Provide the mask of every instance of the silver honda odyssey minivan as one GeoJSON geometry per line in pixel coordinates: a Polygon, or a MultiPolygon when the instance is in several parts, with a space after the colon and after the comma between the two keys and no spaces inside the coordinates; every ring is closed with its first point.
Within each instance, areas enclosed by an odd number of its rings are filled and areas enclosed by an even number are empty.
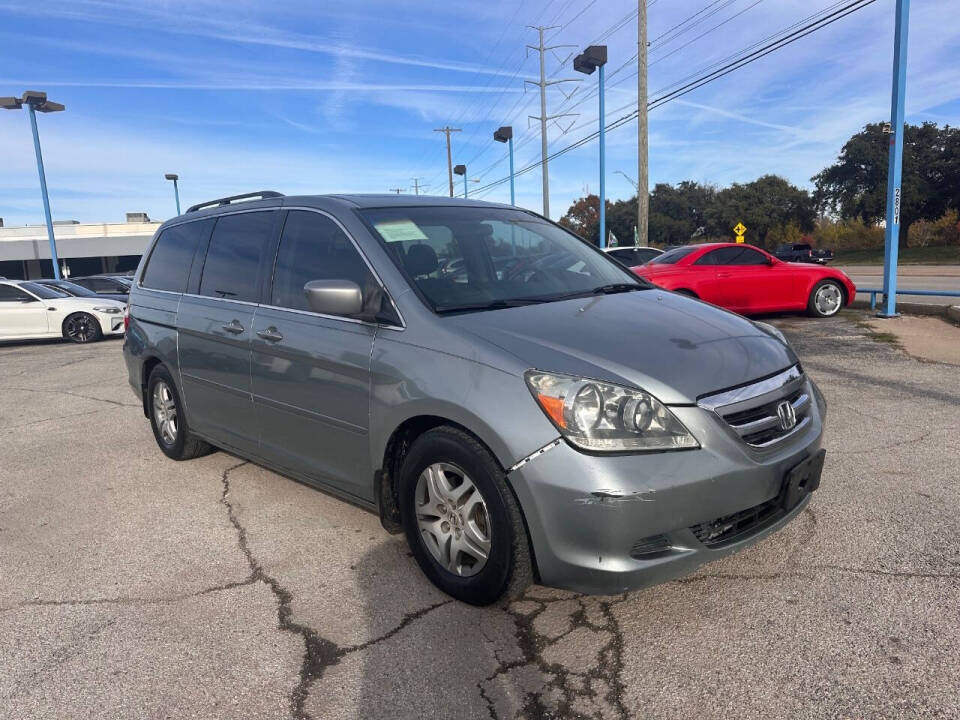
{"type": "Polygon", "coordinates": [[[690,298],[650,286],[591,245],[539,215],[510,206],[434,197],[340,195],[292,197],[262,191],[201,204],[162,225],[143,258],[130,293],[124,351],[130,380],[163,454],[182,461],[220,448],[378,512],[386,531],[404,534],[424,574],[443,591],[469,603],[486,604],[515,595],[531,582],[591,593],[614,593],[662,582],[750,544],[782,527],[803,510],[820,481],[825,401],[778,330],[690,298]]]}

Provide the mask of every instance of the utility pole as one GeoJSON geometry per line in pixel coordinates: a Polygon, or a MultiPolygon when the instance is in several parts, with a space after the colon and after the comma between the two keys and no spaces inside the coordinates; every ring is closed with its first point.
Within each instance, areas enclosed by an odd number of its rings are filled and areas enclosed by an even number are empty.
{"type": "Polygon", "coordinates": [[[420,185],[419,184],[419,178],[412,178],[412,181],[414,185],[415,195],[419,196],[420,185]]]}
{"type": "Polygon", "coordinates": [[[406,188],[389,188],[390,192],[394,192],[399,195],[406,188]]]}
{"type": "Polygon", "coordinates": [[[646,0],[638,0],[638,170],[637,193],[637,230],[636,245],[648,246],[648,214],[649,210],[648,175],[648,108],[647,27],[647,15],[646,0]]]}
{"type": "Polygon", "coordinates": [[[879,313],[880,317],[896,317],[896,296],[901,204],[901,184],[905,105],[907,44],[910,0],[896,0],[896,9],[891,114],[891,129],[892,135],[889,146],[886,217],[884,270],[884,295],[883,310],[879,313]]]}
{"type": "Polygon", "coordinates": [[[452,199],[454,195],[452,161],[450,134],[453,132],[459,132],[463,130],[446,126],[444,128],[436,129],[433,132],[441,132],[445,133],[446,139],[446,145],[448,165],[449,195],[452,199]]]}
{"type": "Polygon", "coordinates": [[[549,219],[549,188],[547,150],[547,121],[566,116],[575,115],[574,113],[567,113],[551,116],[547,116],[546,103],[546,88],[551,85],[567,82],[579,82],[579,79],[564,79],[547,81],[545,71],[545,52],[563,47],[576,47],[572,45],[564,45],[544,46],[544,32],[560,26],[527,26],[538,32],[539,41],[537,46],[527,45],[528,50],[536,51],[539,55],[539,81],[526,80],[523,82],[539,87],[540,95],[540,116],[529,116],[530,119],[539,120],[541,131],[541,161],[543,205],[543,215],[549,219]]]}

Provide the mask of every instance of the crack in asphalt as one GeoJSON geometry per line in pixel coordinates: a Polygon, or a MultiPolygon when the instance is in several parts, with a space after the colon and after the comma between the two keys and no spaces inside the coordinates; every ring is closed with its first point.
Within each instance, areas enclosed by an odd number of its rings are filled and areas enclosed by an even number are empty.
{"type": "MultiPolygon", "coordinates": [[[[506,612],[513,617],[516,628],[515,635],[522,657],[515,660],[501,661],[492,674],[477,683],[477,687],[488,708],[490,720],[500,720],[496,707],[485,686],[500,676],[520,667],[533,666],[549,679],[540,690],[527,693],[523,701],[522,716],[526,720],[547,720],[554,717],[584,717],[583,712],[574,708],[577,700],[602,700],[609,704],[618,717],[625,720],[631,716],[622,700],[625,686],[622,680],[623,668],[623,633],[611,608],[628,598],[626,593],[615,600],[597,601],[605,624],[599,625],[589,620],[583,595],[565,596],[549,599],[523,597],[519,600],[538,605],[536,610],[526,614],[506,608],[506,612]],[[542,657],[544,650],[557,644],[578,628],[586,628],[596,633],[608,633],[611,639],[598,651],[599,662],[584,674],[567,669],[562,664],[549,662],[542,657]],[[570,615],[570,628],[556,638],[547,639],[539,635],[534,628],[534,621],[551,604],[575,599],[580,607],[570,615]],[[555,690],[561,696],[554,711],[544,701],[544,691],[555,690]],[[601,696],[591,681],[603,681],[610,689],[601,696]],[[570,677],[583,678],[582,690],[573,687],[570,677]]],[[[602,709],[595,717],[600,718],[603,714],[602,709]]]]}
{"type": "Polygon", "coordinates": [[[229,498],[230,488],[230,472],[249,464],[245,460],[222,471],[221,480],[223,488],[220,501],[227,509],[229,520],[238,533],[238,544],[251,569],[250,582],[262,582],[268,586],[278,601],[278,625],[281,630],[300,635],[304,642],[305,648],[297,684],[291,692],[289,698],[291,716],[297,720],[312,720],[305,706],[311,686],[320,678],[328,667],[335,665],[346,655],[366,649],[390,639],[414,622],[430,612],[454,601],[446,600],[406,614],[397,625],[382,635],[360,644],[344,647],[322,637],[311,627],[292,619],[292,593],[275,578],[266,572],[254,556],[248,542],[246,529],[241,523],[229,498]]]}
{"type": "Polygon", "coordinates": [[[9,612],[28,607],[61,607],[111,605],[146,605],[178,603],[190,599],[250,585],[255,582],[255,578],[249,576],[243,580],[230,582],[205,588],[195,592],[153,598],[147,597],[124,597],[56,600],[35,599],[0,608],[0,613],[9,612]]]}
{"type": "Polygon", "coordinates": [[[0,386],[0,390],[9,390],[25,392],[31,392],[51,394],[60,394],[83,399],[111,404],[117,406],[126,407],[141,408],[142,406],[136,403],[128,403],[72,392],[68,390],[56,389],[48,389],[28,388],[12,386],[0,386]]]}

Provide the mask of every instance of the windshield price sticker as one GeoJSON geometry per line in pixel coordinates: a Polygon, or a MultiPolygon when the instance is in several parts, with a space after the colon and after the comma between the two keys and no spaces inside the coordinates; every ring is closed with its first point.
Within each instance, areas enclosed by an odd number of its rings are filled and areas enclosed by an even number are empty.
{"type": "Polygon", "coordinates": [[[409,220],[394,220],[374,224],[376,229],[386,242],[407,242],[428,240],[428,238],[419,227],[413,222],[409,220]]]}

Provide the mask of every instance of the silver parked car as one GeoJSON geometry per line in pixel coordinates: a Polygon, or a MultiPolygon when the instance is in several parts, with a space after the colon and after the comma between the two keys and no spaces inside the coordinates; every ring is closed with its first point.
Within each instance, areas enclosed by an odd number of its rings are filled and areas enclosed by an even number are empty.
{"type": "Polygon", "coordinates": [[[454,597],[479,605],[514,595],[532,581],[583,592],[614,593],[668,580],[771,534],[800,513],[819,484],[824,454],[820,448],[825,403],[778,330],[647,284],[602,252],[536,214],[508,206],[442,198],[395,196],[285,196],[268,192],[213,201],[161,225],[131,288],[124,351],[130,381],[165,455],[186,460],[218,446],[378,512],[387,531],[405,533],[416,560],[430,580],[454,597]]]}

